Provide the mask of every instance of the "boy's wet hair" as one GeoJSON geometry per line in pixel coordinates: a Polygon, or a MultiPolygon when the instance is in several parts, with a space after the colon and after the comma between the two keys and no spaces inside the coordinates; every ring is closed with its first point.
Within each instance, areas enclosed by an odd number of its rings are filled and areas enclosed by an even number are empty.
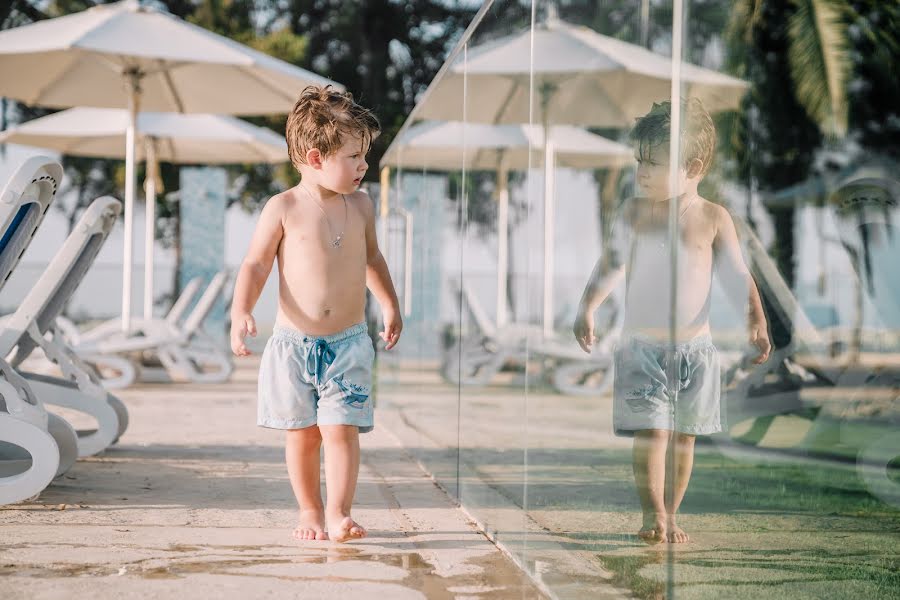
{"type": "Polygon", "coordinates": [[[331,156],[337,152],[346,141],[348,136],[360,138],[364,152],[370,147],[372,142],[380,133],[380,124],[372,112],[356,103],[350,92],[340,92],[330,85],[324,86],[310,85],[303,90],[288,117],[286,128],[286,139],[290,161],[299,170],[301,164],[306,164],[306,153],[313,148],[318,149],[324,158],[331,156]]]}
{"type": "MultiPolygon", "coordinates": [[[[686,167],[695,159],[702,161],[703,166],[700,175],[704,175],[710,169],[716,146],[716,130],[712,119],[700,100],[695,98],[682,99],[681,137],[681,154],[682,164],[686,167]]],[[[653,148],[663,145],[667,152],[669,148],[671,124],[671,101],[666,101],[661,103],[654,103],[652,108],[645,116],[638,118],[630,134],[631,140],[637,143],[639,156],[642,160],[648,158],[653,148]]]]}

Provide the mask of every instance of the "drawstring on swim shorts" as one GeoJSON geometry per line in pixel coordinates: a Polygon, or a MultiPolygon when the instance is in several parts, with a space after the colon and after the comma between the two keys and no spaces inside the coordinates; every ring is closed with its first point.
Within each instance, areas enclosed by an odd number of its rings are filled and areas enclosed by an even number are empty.
{"type": "Polygon", "coordinates": [[[313,344],[308,350],[306,358],[306,368],[307,374],[316,378],[316,382],[319,383],[326,367],[335,361],[335,354],[324,339],[316,339],[313,344]]]}

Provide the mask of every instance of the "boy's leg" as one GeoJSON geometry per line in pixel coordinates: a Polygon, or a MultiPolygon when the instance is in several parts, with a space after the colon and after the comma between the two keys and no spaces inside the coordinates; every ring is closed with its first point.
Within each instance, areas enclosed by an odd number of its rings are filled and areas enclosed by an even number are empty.
{"type": "Polygon", "coordinates": [[[326,517],[328,525],[329,538],[334,541],[341,542],[354,538],[363,538],[366,534],[366,530],[351,519],[351,509],[357,483],[360,459],[359,436],[359,427],[351,425],[321,425],[320,429],[324,440],[327,500],[326,517]]]}
{"type": "Polygon", "coordinates": [[[636,485],[643,513],[643,525],[638,535],[647,543],[659,543],[667,539],[667,514],[665,501],[666,465],[666,453],[672,433],[666,430],[649,429],[636,431],[634,435],[633,458],[633,468],[636,485]]]}
{"type": "Polygon", "coordinates": [[[298,527],[294,531],[294,538],[305,540],[328,540],[325,528],[325,517],[320,488],[320,451],[322,444],[322,434],[317,426],[286,431],[285,454],[289,477],[300,511],[298,527]]]}
{"type": "Polygon", "coordinates": [[[675,432],[668,450],[672,453],[671,459],[674,466],[674,478],[668,476],[666,485],[672,485],[672,492],[670,500],[667,506],[667,513],[669,517],[668,541],[675,543],[681,543],[689,541],[689,537],[681,528],[676,525],[676,514],[685,494],[691,474],[694,454],[694,443],[697,436],[675,432]]]}

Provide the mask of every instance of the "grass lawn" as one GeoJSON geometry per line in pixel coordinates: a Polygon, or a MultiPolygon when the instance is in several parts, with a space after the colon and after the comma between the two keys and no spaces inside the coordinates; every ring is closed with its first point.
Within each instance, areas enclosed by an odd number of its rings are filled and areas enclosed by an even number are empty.
{"type": "Polygon", "coordinates": [[[864,598],[868,600],[897,598],[900,585],[900,512],[869,494],[851,466],[752,465],[733,461],[708,448],[699,448],[694,473],[683,507],[682,523],[694,537],[693,544],[650,548],[618,547],[597,555],[604,567],[614,574],[614,581],[641,598],[659,598],[665,595],[667,580],[672,576],[677,598],[864,598]]]}

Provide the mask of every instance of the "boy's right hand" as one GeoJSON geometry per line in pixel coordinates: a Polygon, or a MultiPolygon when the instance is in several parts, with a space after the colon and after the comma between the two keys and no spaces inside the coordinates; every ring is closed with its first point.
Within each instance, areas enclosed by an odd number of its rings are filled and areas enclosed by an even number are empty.
{"type": "Polygon", "coordinates": [[[579,311],[573,327],[573,332],[580,346],[586,353],[590,354],[593,345],[595,341],[594,332],[594,317],[592,312],[584,311],[579,311]]]}
{"type": "Polygon", "coordinates": [[[230,336],[232,353],[236,356],[248,356],[251,354],[245,344],[244,340],[247,335],[255,337],[257,333],[255,321],[252,315],[247,314],[242,316],[232,317],[231,331],[230,336]]]}

